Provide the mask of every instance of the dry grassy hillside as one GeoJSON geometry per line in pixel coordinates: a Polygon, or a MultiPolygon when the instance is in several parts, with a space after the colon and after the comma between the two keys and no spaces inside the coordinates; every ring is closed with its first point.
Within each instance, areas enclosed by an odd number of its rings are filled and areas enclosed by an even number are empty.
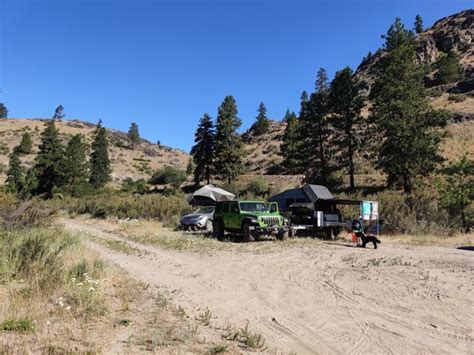
{"type": "MultiPolygon", "coordinates": [[[[246,144],[249,174],[258,175],[273,174],[275,169],[283,161],[280,152],[281,138],[286,126],[285,122],[280,122],[272,121],[269,133],[257,137],[249,136],[248,143],[246,144]]],[[[474,121],[470,120],[456,123],[450,123],[447,127],[445,140],[442,145],[443,154],[448,161],[458,159],[461,155],[466,153],[470,156],[474,156],[474,121]]],[[[432,105],[437,108],[444,108],[449,110],[454,113],[456,117],[471,117],[474,113],[474,97],[469,97],[463,102],[458,103],[448,100],[447,94],[435,99],[432,105]]],[[[369,184],[380,182],[379,174],[374,174],[375,172],[370,161],[359,157],[359,167],[356,179],[369,184]]]]}
{"type": "MultiPolygon", "coordinates": [[[[167,165],[173,166],[184,170],[190,156],[183,151],[153,144],[143,139],[134,151],[128,148],[129,144],[126,133],[108,129],[110,144],[110,156],[113,168],[112,181],[114,185],[118,185],[124,179],[128,177],[135,179],[142,178],[148,178],[153,171],[167,165]]],[[[33,145],[33,153],[21,158],[26,167],[30,167],[37,152],[40,136],[44,126],[44,120],[34,119],[12,119],[0,119],[0,184],[4,183],[6,177],[5,172],[8,167],[8,155],[20,141],[24,132],[29,131],[32,137],[33,145]]],[[[65,120],[55,122],[65,143],[73,134],[83,134],[90,145],[92,141],[93,133],[95,129],[95,124],[74,120],[65,120]]]]}

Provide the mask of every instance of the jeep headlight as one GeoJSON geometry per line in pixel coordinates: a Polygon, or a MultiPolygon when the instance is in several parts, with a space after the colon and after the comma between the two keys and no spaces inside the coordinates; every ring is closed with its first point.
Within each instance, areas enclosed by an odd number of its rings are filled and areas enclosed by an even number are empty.
{"type": "Polygon", "coordinates": [[[251,218],[250,221],[252,223],[259,223],[260,219],[260,216],[257,220],[257,218],[251,218]]]}

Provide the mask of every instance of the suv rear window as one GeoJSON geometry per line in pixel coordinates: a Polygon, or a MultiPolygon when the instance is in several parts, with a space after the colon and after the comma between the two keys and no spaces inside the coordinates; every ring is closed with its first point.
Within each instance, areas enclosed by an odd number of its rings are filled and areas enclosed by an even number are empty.
{"type": "Polygon", "coordinates": [[[224,213],[228,213],[229,209],[229,203],[224,203],[223,206],[223,211],[224,213]]]}

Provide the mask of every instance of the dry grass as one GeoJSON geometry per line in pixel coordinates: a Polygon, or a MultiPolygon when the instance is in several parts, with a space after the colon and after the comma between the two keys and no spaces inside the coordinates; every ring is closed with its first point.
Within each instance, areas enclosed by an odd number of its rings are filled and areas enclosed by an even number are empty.
{"type": "Polygon", "coordinates": [[[467,234],[458,234],[451,236],[423,235],[419,236],[401,235],[385,235],[380,238],[383,243],[391,243],[400,245],[421,246],[434,246],[453,247],[470,246],[474,246],[474,233],[469,233],[467,234]]]}

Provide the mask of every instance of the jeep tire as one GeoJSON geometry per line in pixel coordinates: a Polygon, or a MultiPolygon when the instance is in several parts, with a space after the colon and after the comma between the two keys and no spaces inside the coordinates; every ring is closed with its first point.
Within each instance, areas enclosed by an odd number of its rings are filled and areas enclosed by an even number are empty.
{"type": "Polygon", "coordinates": [[[224,240],[224,236],[225,232],[223,223],[221,221],[217,220],[213,221],[213,236],[220,241],[224,240]]]}
{"type": "Polygon", "coordinates": [[[279,230],[276,236],[278,240],[287,240],[289,236],[289,234],[288,230],[280,229],[282,230],[279,230]]]}
{"type": "Polygon", "coordinates": [[[243,242],[248,242],[255,241],[255,238],[250,228],[251,226],[249,222],[244,222],[242,225],[241,230],[241,234],[243,242]]]}

